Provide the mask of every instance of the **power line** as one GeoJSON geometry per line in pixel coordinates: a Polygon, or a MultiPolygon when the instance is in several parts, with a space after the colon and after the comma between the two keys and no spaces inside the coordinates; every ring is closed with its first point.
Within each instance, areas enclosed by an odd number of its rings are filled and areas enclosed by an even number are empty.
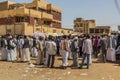
{"type": "Polygon", "coordinates": [[[119,5],[118,0],[114,0],[118,13],[120,14],[120,9],[119,5]]]}

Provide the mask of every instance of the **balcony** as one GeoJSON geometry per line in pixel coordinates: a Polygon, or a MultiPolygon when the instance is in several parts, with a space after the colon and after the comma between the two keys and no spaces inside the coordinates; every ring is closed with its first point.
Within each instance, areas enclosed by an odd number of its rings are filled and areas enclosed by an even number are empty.
{"type": "Polygon", "coordinates": [[[51,20],[53,19],[53,15],[43,12],[42,13],[42,19],[46,19],[51,20]]]}

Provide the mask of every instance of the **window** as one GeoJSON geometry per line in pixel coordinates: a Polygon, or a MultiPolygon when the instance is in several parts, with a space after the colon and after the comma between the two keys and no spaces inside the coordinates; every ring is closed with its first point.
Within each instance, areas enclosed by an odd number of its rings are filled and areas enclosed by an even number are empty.
{"type": "Polygon", "coordinates": [[[109,29],[105,29],[105,32],[108,33],[109,33],[109,29]]]}
{"type": "Polygon", "coordinates": [[[83,27],[83,24],[81,22],[80,27],[83,27]]]}
{"type": "Polygon", "coordinates": [[[104,29],[100,29],[100,33],[103,33],[104,31],[104,29]]]}
{"type": "Polygon", "coordinates": [[[16,22],[27,22],[28,21],[28,17],[22,17],[16,16],[16,22]]]}
{"type": "Polygon", "coordinates": [[[99,29],[95,29],[95,33],[99,33],[99,29]]]}
{"type": "Polygon", "coordinates": [[[79,25],[77,24],[74,26],[79,27],[79,25]]]}
{"type": "Polygon", "coordinates": [[[7,22],[10,23],[11,23],[11,21],[12,17],[10,16],[7,17],[7,22]]]}
{"type": "Polygon", "coordinates": [[[48,25],[51,26],[51,21],[44,21],[44,25],[48,25]]]}
{"type": "Polygon", "coordinates": [[[25,22],[29,22],[29,17],[27,16],[25,16],[24,19],[25,22]]]}
{"type": "Polygon", "coordinates": [[[20,22],[20,17],[16,17],[16,22],[20,22]]]}
{"type": "Polygon", "coordinates": [[[84,31],[80,30],[78,31],[81,33],[84,31]]]}
{"type": "Polygon", "coordinates": [[[94,29],[90,29],[90,33],[94,33],[94,29]]]}
{"type": "Polygon", "coordinates": [[[38,18],[34,18],[34,24],[38,24],[38,18]]]}

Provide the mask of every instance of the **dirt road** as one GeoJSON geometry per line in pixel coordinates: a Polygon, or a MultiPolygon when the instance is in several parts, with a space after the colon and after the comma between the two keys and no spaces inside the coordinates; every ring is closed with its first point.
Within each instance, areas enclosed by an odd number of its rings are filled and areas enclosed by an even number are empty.
{"type": "MultiPolygon", "coordinates": [[[[68,67],[66,70],[64,70],[60,68],[61,62],[60,58],[57,57],[55,61],[55,68],[52,69],[43,67],[44,66],[37,66],[33,68],[30,68],[28,63],[18,63],[6,62],[0,61],[0,80],[120,80],[120,66],[118,64],[110,63],[101,63],[95,59],[93,59],[93,63],[90,67],[90,69],[85,69],[87,68],[81,69],[72,69],[70,68],[72,67],[68,67]]],[[[69,66],[72,64],[72,60],[69,60],[69,66]]],[[[35,63],[35,59],[34,60],[33,58],[32,63],[35,63]]],[[[81,59],[79,59],[79,64],[81,61],[81,59]]]]}

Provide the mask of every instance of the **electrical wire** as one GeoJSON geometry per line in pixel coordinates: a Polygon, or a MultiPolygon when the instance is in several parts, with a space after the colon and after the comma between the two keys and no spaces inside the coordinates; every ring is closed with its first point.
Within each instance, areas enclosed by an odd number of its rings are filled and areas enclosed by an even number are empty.
{"type": "Polygon", "coordinates": [[[114,0],[116,7],[117,10],[120,16],[120,7],[118,1],[119,0],[114,0]]]}

